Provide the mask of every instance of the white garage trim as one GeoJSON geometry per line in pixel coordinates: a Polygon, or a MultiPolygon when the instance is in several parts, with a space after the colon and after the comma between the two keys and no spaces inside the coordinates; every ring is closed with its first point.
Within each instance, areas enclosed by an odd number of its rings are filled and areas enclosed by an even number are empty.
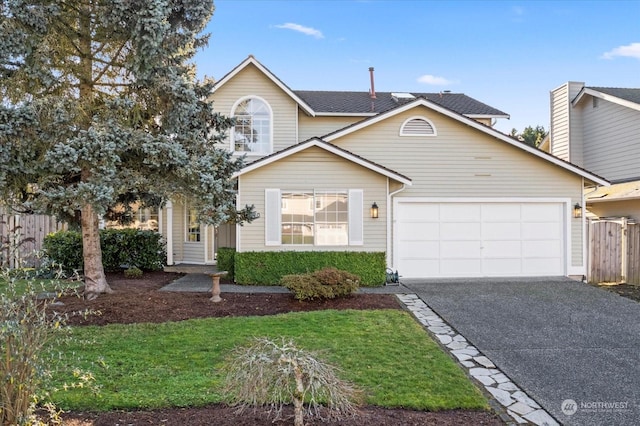
{"type": "MultiPolygon", "coordinates": [[[[400,211],[402,205],[422,203],[436,205],[440,208],[444,205],[467,204],[478,204],[479,209],[482,205],[501,204],[524,205],[546,204],[544,205],[554,204],[557,206],[555,215],[561,216],[555,221],[558,232],[553,240],[559,241],[557,247],[562,244],[561,252],[555,257],[556,261],[561,260],[562,264],[556,263],[559,266],[553,270],[564,275],[574,274],[576,269],[582,270],[583,268],[571,267],[571,250],[572,240],[571,238],[572,202],[570,198],[484,198],[477,197],[471,198],[444,198],[440,197],[436,198],[422,197],[395,197],[393,201],[393,268],[398,269],[401,275],[403,274],[401,262],[401,256],[400,251],[407,246],[401,246],[400,238],[401,236],[401,222],[400,211]]],[[[483,264],[480,268],[483,272],[479,275],[472,276],[486,276],[485,268],[490,262],[490,258],[485,258],[484,255],[479,255],[478,260],[483,264]]],[[[438,243],[438,250],[443,250],[444,244],[438,243]]],[[[504,249],[503,245],[494,245],[494,248],[499,248],[504,249]]],[[[545,211],[554,211],[550,205],[545,211]]],[[[498,265],[496,256],[494,265],[498,265]]],[[[488,208],[490,212],[491,207],[485,207],[483,211],[488,208]]],[[[531,211],[530,208],[521,212],[531,211]]],[[[525,259],[524,253],[520,259],[525,259]]],[[[437,255],[442,256],[442,251],[437,255]]],[[[523,271],[525,263],[522,263],[523,271]]],[[[484,223],[482,220],[477,223],[484,223]]],[[[445,263],[440,263],[440,267],[445,263]]],[[[479,226],[483,228],[484,224],[479,226]]],[[[482,246],[486,246],[483,242],[482,246]]],[[[423,225],[430,225],[423,223],[423,225]]]]}

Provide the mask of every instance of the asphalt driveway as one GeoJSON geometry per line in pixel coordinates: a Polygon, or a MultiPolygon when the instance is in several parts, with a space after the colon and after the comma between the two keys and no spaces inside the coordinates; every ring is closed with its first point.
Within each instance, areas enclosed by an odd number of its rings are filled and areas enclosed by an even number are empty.
{"type": "Polygon", "coordinates": [[[567,278],[531,278],[527,279],[498,279],[402,280],[404,284],[417,294],[446,321],[486,355],[509,377],[561,423],[571,425],[640,425],[640,304],[617,295],[567,278]]]}

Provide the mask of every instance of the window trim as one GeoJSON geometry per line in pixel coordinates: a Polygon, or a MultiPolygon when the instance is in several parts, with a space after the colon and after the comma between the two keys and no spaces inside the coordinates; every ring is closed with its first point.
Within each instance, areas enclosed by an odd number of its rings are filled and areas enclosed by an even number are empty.
{"type": "Polygon", "coordinates": [[[262,97],[255,95],[249,95],[239,98],[233,105],[230,112],[230,118],[235,117],[236,110],[241,103],[249,99],[255,99],[264,103],[268,109],[269,115],[269,146],[266,152],[235,151],[235,126],[231,128],[229,133],[230,145],[230,151],[236,155],[257,156],[264,156],[273,153],[273,135],[274,129],[273,110],[270,104],[262,97]]]}
{"type": "MultiPolygon", "coordinates": [[[[326,189],[314,188],[310,190],[300,189],[285,189],[265,188],[265,246],[304,247],[315,247],[319,248],[330,247],[339,247],[360,246],[364,245],[364,189],[326,189]],[[314,239],[313,244],[286,244],[282,243],[282,193],[313,193],[313,206],[315,207],[316,194],[321,193],[345,193],[347,198],[347,242],[343,245],[335,245],[317,244],[314,233],[314,239]]],[[[316,223],[314,210],[314,221],[313,225],[315,230],[316,223]]]]}
{"type": "Polygon", "coordinates": [[[202,224],[198,223],[198,233],[193,235],[198,235],[198,239],[194,241],[190,240],[189,238],[191,234],[190,227],[191,212],[196,210],[194,207],[187,205],[185,209],[185,218],[184,227],[185,225],[184,242],[187,243],[200,243],[204,242],[202,241],[203,233],[202,224]]]}
{"type": "Polygon", "coordinates": [[[423,116],[412,116],[405,120],[400,127],[399,136],[408,137],[432,137],[437,136],[437,131],[436,127],[432,121],[427,118],[423,116]],[[410,122],[414,120],[420,120],[425,122],[432,128],[433,132],[431,133],[405,133],[405,126],[410,122]]]}

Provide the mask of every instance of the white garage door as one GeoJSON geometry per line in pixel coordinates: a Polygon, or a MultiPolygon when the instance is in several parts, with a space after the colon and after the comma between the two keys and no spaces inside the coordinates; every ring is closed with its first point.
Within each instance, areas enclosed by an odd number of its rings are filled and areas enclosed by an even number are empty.
{"type": "Polygon", "coordinates": [[[509,276],[541,276],[564,275],[564,213],[563,203],[452,203],[398,202],[396,214],[396,264],[402,277],[456,277],[509,276]]]}

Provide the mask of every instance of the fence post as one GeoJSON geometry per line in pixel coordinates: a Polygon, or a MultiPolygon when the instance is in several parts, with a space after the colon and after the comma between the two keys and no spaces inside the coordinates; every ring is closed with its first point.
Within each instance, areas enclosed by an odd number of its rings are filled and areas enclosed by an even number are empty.
{"type": "Polygon", "coordinates": [[[626,283],[628,274],[628,249],[627,226],[627,218],[622,216],[621,221],[621,246],[620,250],[621,254],[621,267],[622,283],[626,283]]]}

